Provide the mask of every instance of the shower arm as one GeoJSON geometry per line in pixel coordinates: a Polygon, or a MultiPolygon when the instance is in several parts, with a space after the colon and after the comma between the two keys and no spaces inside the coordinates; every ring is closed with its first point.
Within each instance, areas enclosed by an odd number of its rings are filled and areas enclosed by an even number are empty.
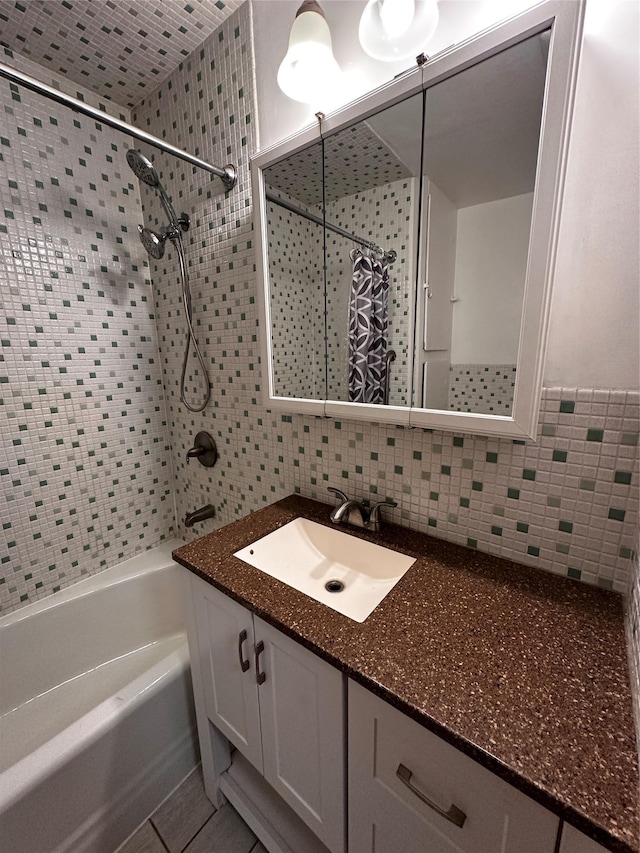
{"type": "Polygon", "coordinates": [[[100,123],[107,125],[149,145],[206,171],[221,179],[226,191],[232,190],[237,181],[237,170],[231,163],[223,167],[218,167],[200,159],[109,114],[91,106],[11,67],[0,62],[0,76],[10,81],[91,118],[100,123]]]}

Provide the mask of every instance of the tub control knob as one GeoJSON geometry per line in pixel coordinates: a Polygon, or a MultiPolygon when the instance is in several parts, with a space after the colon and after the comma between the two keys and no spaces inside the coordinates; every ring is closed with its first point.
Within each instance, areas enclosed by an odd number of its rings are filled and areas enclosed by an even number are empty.
{"type": "Polygon", "coordinates": [[[202,431],[196,435],[193,447],[186,454],[187,461],[192,458],[197,458],[201,465],[208,467],[212,467],[216,462],[218,457],[217,448],[214,440],[208,432],[202,431]]]}

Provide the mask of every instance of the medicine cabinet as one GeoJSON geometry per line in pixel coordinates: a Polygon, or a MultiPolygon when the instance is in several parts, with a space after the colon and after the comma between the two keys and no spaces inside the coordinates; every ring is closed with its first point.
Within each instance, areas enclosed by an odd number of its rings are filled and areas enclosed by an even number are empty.
{"type": "Polygon", "coordinates": [[[265,398],[268,407],[280,410],[487,435],[535,438],[538,417],[562,190],[583,13],[581,0],[551,0],[441,53],[396,80],[254,158],[252,172],[257,223],[265,398]]]}

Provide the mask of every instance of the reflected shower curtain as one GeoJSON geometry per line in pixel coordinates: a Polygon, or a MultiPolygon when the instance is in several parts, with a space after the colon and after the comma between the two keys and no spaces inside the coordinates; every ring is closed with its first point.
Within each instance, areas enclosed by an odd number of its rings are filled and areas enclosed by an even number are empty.
{"type": "Polygon", "coordinates": [[[349,401],[380,404],[385,403],[385,387],[387,359],[388,293],[389,285],[388,266],[379,259],[366,256],[357,249],[350,252],[354,263],[349,305],[349,348],[348,369],[349,401]]]}

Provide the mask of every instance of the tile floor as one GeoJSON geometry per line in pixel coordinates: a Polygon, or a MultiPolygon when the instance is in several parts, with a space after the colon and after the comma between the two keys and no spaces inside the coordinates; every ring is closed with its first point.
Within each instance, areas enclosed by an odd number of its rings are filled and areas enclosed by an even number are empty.
{"type": "Polygon", "coordinates": [[[118,849],[117,853],[266,853],[265,849],[231,806],[227,803],[221,809],[216,809],[205,796],[201,770],[199,766],[185,780],[158,808],[144,824],[118,849]]]}

